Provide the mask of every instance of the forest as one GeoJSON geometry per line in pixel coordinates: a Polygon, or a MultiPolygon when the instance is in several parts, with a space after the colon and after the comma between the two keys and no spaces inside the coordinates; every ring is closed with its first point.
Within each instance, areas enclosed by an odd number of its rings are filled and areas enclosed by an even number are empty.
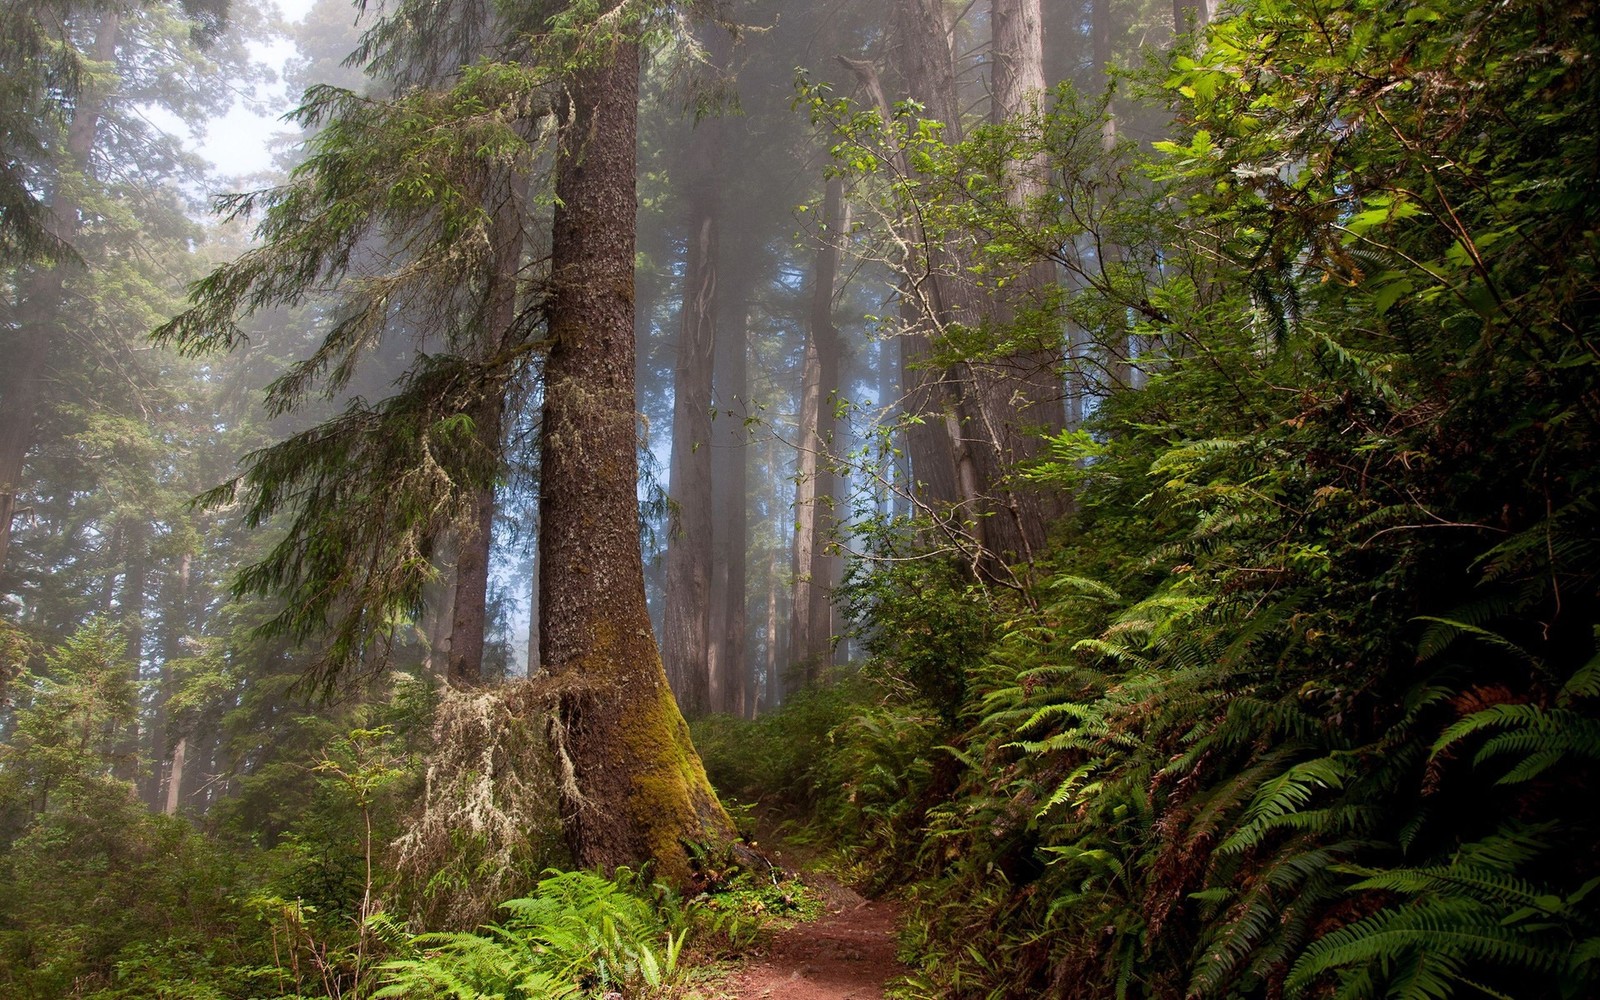
{"type": "Polygon", "coordinates": [[[1600,90],[1600,5],[1577,0],[6,0],[0,27],[0,1000],[481,1000],[1581,998],[1600,996],[1600,90]]]}

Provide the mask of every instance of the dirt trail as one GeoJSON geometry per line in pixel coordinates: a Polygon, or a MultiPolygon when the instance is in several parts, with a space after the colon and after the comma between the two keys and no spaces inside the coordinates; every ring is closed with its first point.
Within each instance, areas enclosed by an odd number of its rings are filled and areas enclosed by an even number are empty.
{"type": "Polygon", "coordinates": [[[885,983],[904,971],[895,958],[895,936],[901,914],[892,903],[868,900],[832,882],[816,885],[826,899],[826,912],[815,921],[790,928],[776,935],[768,953],[732,975],[725,986],[729,1000],[883,1000],[885,983]]]}

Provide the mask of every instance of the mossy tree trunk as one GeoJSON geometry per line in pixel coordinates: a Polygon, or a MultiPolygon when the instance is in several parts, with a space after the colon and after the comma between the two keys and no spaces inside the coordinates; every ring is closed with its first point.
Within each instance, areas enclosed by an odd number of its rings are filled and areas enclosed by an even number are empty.
{"type": "Polygon", "coordinates": [[[714,795],[668,685],[647,612],[638,531],[634,341],[635,163],[639,58],[637,43],[619,32],[604,57],[587,58],[570,80],[560,117],[566,124],[558,140],[549,329],[552,344],[546,368],[540,519],[541,653],[560,697],[551,723],[552,746],[563,769],[562,808],[565,835],[577,865],[608,870],[653,859],[659,877],[682,884],[690,872],[685,842],[731,840],[732,826],[714,795]]]}

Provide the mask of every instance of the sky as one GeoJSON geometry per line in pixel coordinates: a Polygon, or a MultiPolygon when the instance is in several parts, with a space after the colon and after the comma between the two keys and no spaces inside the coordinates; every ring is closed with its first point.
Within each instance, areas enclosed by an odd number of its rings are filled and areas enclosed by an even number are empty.
{"type": "MultiPolygon", "coordinates": [[[[199,146],[200,153],[212,161],[219,175],[229,178],[246,178],[271,168],[271,140],[275,134],[286,129],[276,120],[293,106],[293,101],[280,86],[263,91],[265,100],[253,102],[238,101],[230,113],[211,122],[205,140],[199,146]]],[[[270,43],[251,43],[251,49],[256,58],[278,70],[295,51],[292,42],[279,38],[270,43]]],[[[277,0],[277,6],[287,22],[303,20],[315,0],[277,0]]]]}

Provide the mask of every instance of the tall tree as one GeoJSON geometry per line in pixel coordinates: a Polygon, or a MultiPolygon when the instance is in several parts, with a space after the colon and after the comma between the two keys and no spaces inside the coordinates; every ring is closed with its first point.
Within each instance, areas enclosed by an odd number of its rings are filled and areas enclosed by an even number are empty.
{"type": "MultiPolygon", "coordinates": [[[[672,505],[666,560],[666,583],[662,653],[669,679],[684,713],[702,715],[710,709],[710,607],[712,564],[712,397],[720,255],[723,125],[719,114],[702,117],[696,106],[695,138],[690,142],[684,166],[686,262],[684,267],[674,384],[671,466],[669,489],[672,505]]],[[[712,24],[707,48],[718,71],[725,67],[727,59],[726,33],[712,24]]]]}
{"type": "Polygon", "coordinates": [[[791,606],[791,657],[799,666],[806,683],[814,682],[829,659],[832,646],[832,586],[837,558],[829,552],[836,526],[834,462],[835,403],[840,379],[840,344],[834,317],[834,302],[843,234],[846,229],[842,179],[836,176],[826,180],[822,216],[812,270],[812,282],[803,361],[802,384],[798,418],[793,571],[794,596],[791,606]]]}
{"type": "Polygon", "coordinates": [[[635,185],[639,47],[627,6],[608,2],[562,92],[556,153],[556,209],[552,244],[540,506],[541,653],[560,694],[549,736],[567,774],[562,786],[563,824],[574,859],[581,866],[608,869],[654,858],[669,881],[685,881],[690,871],[685,843],[730,840],[733,827],[712,792],[666,678],[646,607],[638,528],[634,316],[635,185]]]}
{"type": "Polygon", "coordinates": [[[748,335],[750,315],[749,290],[755,279],[753,267],[732,266],[722,280],[717,333],[714,387],[715,426],[713,440],[713,530],[708,657],[713,711],[744,716],[754,703],[747,638],[748,473],[750,437],[746,422],[752,417],[748,402],[748,335]]]}
{"type": "MultiPolygon", "coordinates": [[[[84,299],[89,278],[80,242],[87,226],[101,241],[127,239],[140,227],[126,216],[130,194],[140,192],[152,216],[161,215],[172,192],[159,189],[186,161],[173,142],[150,127],[143,110],[153,104],[192,124],[219,106],[222,87],[175,87],[177,77],[195,71],[202,46],[216,42],[227,10],[227,0],[43,0],[7,5],[0,13],[0,123],[7,140],[0,168],[0,282],[7,362],[0,370],[0,402],[8,416],[0,425],[0,574],[7,569],[18,499],[30,486],[26,463],[38,441],[41,424],[64,398],[72,377],[115,353],[130,331],[86,330],[92,310],[84,299]]],[[[125,245],[114,252],[137,252],[125,245]]]]}
{"type": "MultiPolygon", "coordinates": [[[[1059,329],[1042,301],[1056,279],[1048,262],[1028,260],[994,288],[987,320],[1008,345],[986,364],[978,366],[980,399],[993,475],[990,542],[998,551],[1029,560],[1044,548],[1047,525],[1063,512],[1062,493],[1027,489],[1017,483],[1013,470],[1040,455],[1038,433],[1057,433],[1065,426],[1063,354],[1059,329]]],[[[1045,97],[1043,24],[1040,0],[993,0],[991,14],[992,103],[990,120],[997,125],[1039,112],[1045,97]]],[[[1044,192],[1049,163],[1041,156],[1006,162],[1007,198],[1019,215],[1026,216],[1044,192]]]]}

